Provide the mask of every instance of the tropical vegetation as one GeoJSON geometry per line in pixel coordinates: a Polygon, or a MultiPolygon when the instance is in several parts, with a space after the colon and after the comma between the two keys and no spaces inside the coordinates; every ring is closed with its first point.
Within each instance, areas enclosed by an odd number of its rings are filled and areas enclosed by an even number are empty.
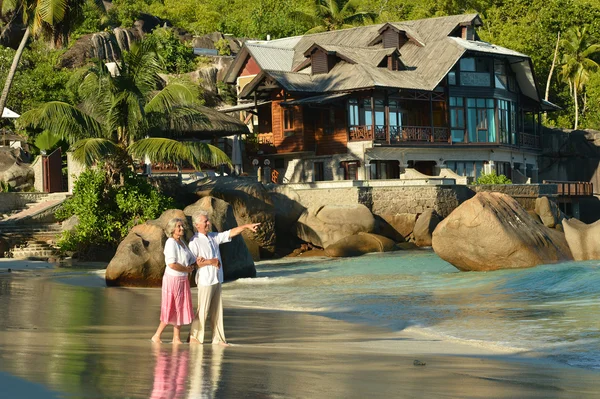
{"type": "Polygon", "coordinates": [[[72,195],[55,214],[59,220],[64,220],[76,215],[78,221],[74,229],[65,231],[58,242],[59,247],[64,251],[77,252],[78,256],[84,259],[91,256],[96,257],[100,254],[91,252],[100,249],[106,250],[109,254],[128,233],[129,229],[137,224],[143,223],[148,220],[157,218],[162,212],[175,206],[173,200],[157,191],[148,181],[130,172],[125,174],[124,185],[114,185],[103,167],[84,171],[76,180],[72,195]]]}
{"type": "Polygon", "coordinates": [[[123,178],[123,172],[132,166],[134,158],[141,159],[147,157],[156,162],[177,162],[184,161],[199,169],[205,163],[216,165],[230,162],[228,158],[219,148],[200,141],[176,139],[185,132],[211,124],[199,108],[198,92],[190,82],[173,80],[165,84],[159,76],[164,67],[156,51],[156,41],[145,40],[132,46],[131,50],[122,54],[122,59],[111,74],[104,63],[98,62],[73,74],[69,83],[80,100],[74,104],[62,101],[50,101],[26,112],[18,119],[18,125],[33,132],[47,131],[72,143],[73,158],[89,167],[102,161],[114,177],[123,178]]]}

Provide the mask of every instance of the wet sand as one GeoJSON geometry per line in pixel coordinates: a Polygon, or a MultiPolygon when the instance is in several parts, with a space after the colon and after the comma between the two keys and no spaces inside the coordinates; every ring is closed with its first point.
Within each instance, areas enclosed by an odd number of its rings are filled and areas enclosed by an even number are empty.
{"type": "MultiPolygon", "coordinates": [[[[599,372],[561,366],[526,354],[509,353],[430,337],[414,329],[397,332],[330,319],[319,315],[228,307],[225,287],[225,327],[228,340],[235,345],[229,348],[170,344],[173,329],[167,328],[161,346],[149,342],[157,324],[160,305],[160,291],[156,289],[125,289],[104,287],[102,272],[55,268],[51,265],[30,264],[7,273],[7,262],[0,262],[0,387],[0,398],[28,397],[43,398],[197,398],[201,397],[246,398],[353,398],[376,397],[491,398],[550,398],[597,397],[600,387],[599,372]],[[414,366],[415,359],[426,365],[414,366]]],[[[186,336],[189,326],[182,330],[186,336]]]]}

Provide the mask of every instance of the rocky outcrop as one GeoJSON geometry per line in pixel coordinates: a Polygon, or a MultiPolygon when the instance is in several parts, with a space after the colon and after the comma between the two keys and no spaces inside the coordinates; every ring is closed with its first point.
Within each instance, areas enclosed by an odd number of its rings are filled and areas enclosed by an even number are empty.
{"type": "MultiPolygon", "coordinates": [[[[253,258],[245,242],[247,240],[253,243],[251,236],[246,237],[244,232],[244,237],[241,235],[234,237],[230,243],[220,245],[220,249],[223,265],[224,279],[229,280],[256,276],[256,271],[253,258]]],[[[201,210],[206,211],[212,226],[213,231],[217,231],[222,232],[238,226],[231,206],[226,202],[210,196],[199,200],[194,204],[187,207],[182,211],[191,218],[194,214],[201,210]]]]}
{"type": "MultiPolygon", "coordinates": [[[[193,235],[191,220],[191,215],[199,210],[207,211],[214,229],[218,231],[223,231],[237,226],[231,207],[224,202],[215,198],[207,197],[182,210],[174,209],[165,211],[158,219],[150,221],[132,228],[127,236],[118,247],[115,255],[106,269],[106,285],[111,286],[133,286],[156,287],[161,286],[163,273],[166,266],[164,258],[164,244],[167,238],[164,230],[171,219],[178,218],[186,221],[185,228],[186,243],[193,235]]],[[[242,237],[238,236],[229,243],[220,246],[223,263],[224,278],[228,280],[245,277],[254,277],[256,273],[253,261],[242,237]]]]}
{"type": "Polygon", "coordinates": [[[378,230],[380,234],[392,239],[397,242],[408,241],[413,232],[417,218],[417,214],[403,213],[399,213],[397,214],[385,214],[379,215],[378,224],[378,230]]]}
{"type": "Polygon", "coordinates": [[[589,260],[596,260],[600,259],[600,220],[589,225],[573,218],[572,219],[564,220],[562,224],[566,240],[573,256],[574,260],[578,261],[589,260]]]}
{"type": "Polygon", "coordinates": [[[367,253],[380,252],[388,252],[398,249],[394,241],[386,237],[380,235],[368,233],[358,233],[358,234],[345,237],[326,248],[324,252],[326,256],[333,257],[350,257],[363,255],[367,253]]]}
{"type": "Polygon", "coordinates": [[[414,228],[413,232],[414,240],[415,244],[420,247],[431,246],[432,244],[432,234],[435,229],[439,223],[441,218],[439,216],[433,209],[426,209],[417,219],[414,228]]]}
{"type": "Polygon", "coordinates": [[[539,217],[542,222],[546,227],[553,228],[562,223],[562,220],[566,217],[560,210],[555,202],[544,196],[536,199],[535,206],[535,212],[539,217]]]}
{"type": "Polygon", "coordinates": [[[433,233],[432,244],[434,251],[443,259],[464,271],[488,271],[502,269],[523,268],[573,259],[563,233],[541,225],[533,220],[525,210],[511,197],[505,194],[482,192],[462,204],[440,223],[433,233]]]}
{"type": "Polygon", "coordinates": [[[261,223],[260,230],[251,238],[258,244],[262,257],[269,257],[274,254],[276,241],[276,231],[275,226],[276,214],[270,194],[262,184],[250,179],[230,177],[226,178],[222,177],[215,179],[207,178],[188,185],[186,189],[201,198],[210,196],[221,199],[231,205],[236,220],[238,225],[253,223],[261,223]]]}
{"type": "Polygon", "coordinates": [[[162,283],[162,279],[165,267],[164,253],[164,245],[167,238],[162,228],[155,224],[149,224],[147,223],[133,227],[128,235],[119,245],[115,255],[107,267],[105,275],[105,281],[108,286],[129,286],[160,287],[162,283]]]}
{"type": "Polygon", "coordinates": [[[11,150],[2,149],[0,152],[0,180],[7,184],[15,191],[26,191],[34,187],[34,172],[29,164],[22,163],[18,156],[11,150]]]}
{"type": "Polygon", "coordinates": [[[61,66],[65,68],[77,68],[87,64],[90,59],[99,59],[105,62],[114,62],[120,59],[121,52],[129,50],[132,43],[141,39],[143,34],[137,29],[114,28],[113,32],[99,32],[81,36],[61,57],[61,66]]]}
{"type": "Polygon", "coordinates": [[[367,207],[361,204],[344,206],[328,205],[308,209],[302,213],[296,224],[296,230],[299,238],[316,246],[325,248],[338,241],[343,238],[357,234],[361,232],[370,233],[374,232],[375,225],[375,221],[374,217],[367,207]]]}

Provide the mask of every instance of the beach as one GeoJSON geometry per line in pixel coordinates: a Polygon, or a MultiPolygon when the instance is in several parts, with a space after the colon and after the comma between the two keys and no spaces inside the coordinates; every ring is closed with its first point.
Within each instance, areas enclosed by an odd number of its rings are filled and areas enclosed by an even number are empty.
{"type": "MultiPolygon", "coordinates": [[[[0,261],[0,383],[3,387],[0,397],[73,398],[186,398],[213,397],[284,398],[440,397],[455,398],[551,398],[596,397],[600,390],[599,373],[594,369],[570,367],[531,351],[448,338],[408,323],[402,328],[358,322],[331,312],[277,309],[277,303],[258,305],[246,297],[246,287],[253,285],[267,286],[295,265],[258,265],[258,279],[228,283],[224,286],[225,330],[232,347],[181,345],[170,345],[172,330],[168,327],[159,346],[149,341],[157,325],[160,306],[160,290],[147,288],[108,288],[104,286],[103,270],[95,268],[61,268],[42,262],[0,261]],[[276,267],[277,277],[267,274],[276,267]]],[[[304,264],[305,281],[311,280],[310,273],[322,273],[315,264],[304,264]]],[[[189,326],[181,329],[186,336],[189,326]]]]}

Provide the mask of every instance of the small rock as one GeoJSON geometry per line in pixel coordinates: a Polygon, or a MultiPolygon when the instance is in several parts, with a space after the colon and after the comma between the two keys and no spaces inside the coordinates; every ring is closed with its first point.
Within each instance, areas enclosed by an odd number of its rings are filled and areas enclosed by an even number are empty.
{"type": "Polygon", "coordinates": [[[11,273],[12,271],[11,267],[10,269],[9,267],[8,272],[11,273]]]}
{"type": "Polygon", "coordinates": [[[423,362],[419,360],[414,360],[413,365],[416,366],[425,366],[426,364],[426,362],[423,362]]]}

